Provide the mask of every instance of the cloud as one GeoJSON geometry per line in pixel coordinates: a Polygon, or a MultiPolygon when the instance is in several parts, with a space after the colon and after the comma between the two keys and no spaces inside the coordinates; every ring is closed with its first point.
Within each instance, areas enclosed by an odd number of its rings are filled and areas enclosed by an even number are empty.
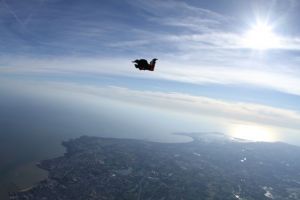
{"type": "Polygon", "coordinates": [[[168,110],[180,113],[188,113],[198,117],[207,116],[221,118],[228,120],[250,122],[298,130],[300,129],[300,113],[286,109],[282,109],[264,105],[240,102],[232,102],[201,96],[196,96],[182,93],[170,92],[145,91],[141,90],[134,90],[127,88],[112,86],[108,86],[86,85],[69,82],[41,82],[37,83],[33,81],[12,81],[7,81],[1,80],[1,87],[13,89],[17,91],[28,91],[39,94],[44,94],[50,96],[55,94],[56,98],[61,95],[68,96],[73,96],[69,94],[76,94],[85,99],[94,99],[98,101],[102,98],[107,98],[112,100],[136,104],[148,107],[153,107],[162,110],[168,110]]]}
{"type": "MultiPolygon", "coordinates": [[[[212,65],[208,62],[203,61],[198,64],[184,60],[171,62],[160,58],[157,64],[156,72],[151,73],[146,73],[138,71],[134,68],[129,58],[80,58],[76,57],[50,58],[42,58],[8,57],[1,57],[0,72],[4,74],[35,75],[43,74],[48,75],[62,74],[91,75],[103,75],[103,74],[150,79],[164,80],[197,84],[214,84],[227,85],[252,86],[269,89],[291,94],[300,95],[300,78],[299,80],[300,71],[292,67],[281,68],[275,64],[271,66],[253,61],[248,61],[235,63],[224,60],[220,60],[221,65],[212,65]]],[[[210,59],[218,59],[214,58],[207,57],[210,59]]]]}
{"type": "MultiPolygon", "coordinates": [[[[179,1],[173,0],[163,1],[149,1],[138,0],[134,1],[129,1],[130,4],[140,10],[145,11],[144,15],[140,15],[147,21],[156,23],[158,28],[151,31],[154,36],[150,37],[146,34],[145,35],[151,43],[157,42],[161,43],[165,43],[166,47],[168,45],[176,46],[177,50],[181,50],[180,53],[195,51],[218,49],[235,49],[238,51],[241,49],[250,49],[244,43],[244,36],[246,31],[252,27],[248,24],[242,23],[240,19],[236,19],[228,13],[227,14],[222,14],[190,4],[186,1],[179,1]]],[[[279,35],[281,44],[273,48],[279,50],[299,50],[300,46],[299,37],[294,37],[279,35]]],[[[295,4],[291,1],[286,8],[286,13],[296,8],[295,4]]],[[[274,23],[270,20],[272,24],[276,24],[277,20],[283,23],[282,20],[289,20],[282,17],[277,17],[280,19],[274,19],[274,23]]],[[[252,25],[255,21],[255,17],[259,19],[259,16],[253,16],[253,20],[252,25]]],[[[136,43],[138,47],[140,43],[136,43]]]]}
{"type": "Polygon", "coordinates": [[[165,26],[171,26],[186,27],[188,32],[189,29],[199,32],[200,31],[209,32],[209,30],[213,30],[218,27],[224,23],[230,22],[230,17],[220,14],[216,12],[189,4],[188,2],[171,0],[163,1],[153,0],[155,1],[148,1],[139,0],[135,1],[128,1],[134,7],[145,12],[144,17],[145,15],[146,20],[165,26]]]}
{"type": "MultiPolygon", "coordinates": [[[[37,54],[77,54],[89,54],[96,55],[100,53],[123,54],[130,52],[134,53],[143,52],[158,52],[162,54],[169,54],[172,46],[172,53],[175,57],[181,54],[193,54],[196,50],[200,54],[208,49],[212,55],[217,49],[239,49],[247,48],[243,44],[243,34],[246,23],[226,12],[221,14],[215,11],[201,7],[188,1],[167,0],[163,1],[156,0],[152,1],[138,0],[119,2],[117,6],[113,3],[92,1],[84,3],[76,0],[71,4],[61,1],[31,1],[24,6],[23,3],[11,2],[8,8],[6,1],[2,1],[3,6],[1,30],[0,36],[4,38],[6,46],[11,47],[3,49],[5,53],[12,48],[12,52],[20,49],[19,53],[30,52],[37,54]],[[14,24],[10,18],[12,14],[20,26],[26,25],[26,31],[14,24]],[[119,12],[118,6],[130,11],[128,12],[119,12]],[[18,18],[23,17],[23,21],[18,18]]],[[[283,50],[299,50],[300,45],[299,37],[282,36],[282,44],[277,48],[283,50]]]]}

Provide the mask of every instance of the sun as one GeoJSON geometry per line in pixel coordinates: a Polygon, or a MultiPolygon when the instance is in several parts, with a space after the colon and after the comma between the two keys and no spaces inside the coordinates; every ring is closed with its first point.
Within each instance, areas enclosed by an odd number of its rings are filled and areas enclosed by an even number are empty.
{"type": "Polygon", "coordinates": [[[242,42],[245,47],[248,48],[260,50],[265,50],[275,48],[279,48],[280,46],[280,39],[273,31],[273,27],[270,25],[266,23],[261,22],[257,22],[249,31],[247,31],[243,37],[242,42]]]}

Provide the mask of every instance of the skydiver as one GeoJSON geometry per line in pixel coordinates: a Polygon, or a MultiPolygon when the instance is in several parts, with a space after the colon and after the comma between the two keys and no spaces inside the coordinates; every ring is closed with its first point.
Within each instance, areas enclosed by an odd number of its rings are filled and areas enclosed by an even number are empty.
{"type": "Polygon", "coordinates": [[[154,71],[155,66],[156,62],[156,60],[159,60],[155,58],[154,59],[153,58],[149,64],[148,64],[147,60],[143,59],[137,59],[131,62],[136,63],[135,66],[137,68],[140,70],[145,70],[154,71]]]}

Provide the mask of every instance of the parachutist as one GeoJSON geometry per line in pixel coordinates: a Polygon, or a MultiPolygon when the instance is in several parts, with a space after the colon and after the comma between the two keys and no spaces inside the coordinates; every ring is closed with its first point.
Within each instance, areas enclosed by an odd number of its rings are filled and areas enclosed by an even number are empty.
{"type": "Polygon", "coordinates": [[[140,70],[143,70],[154,71],[155,66],[156,62],[156,60],[159,60],[155,58],[153,59],[152,60],[149,64],[148,64],[147,60],[143,59],[137,59],[131,62],[136,63],[135,66],[137,68],[140,70]]]}

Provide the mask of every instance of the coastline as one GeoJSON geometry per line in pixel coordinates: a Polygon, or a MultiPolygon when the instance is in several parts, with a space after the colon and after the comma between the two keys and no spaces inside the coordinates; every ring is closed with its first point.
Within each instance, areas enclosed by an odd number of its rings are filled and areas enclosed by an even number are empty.
{"type": "Polygon", "coordinates": [[[143,187],[143,194],[153,196],[153,192],[164,186],[157,198],[167,198],[169,194],[180,194],[185,199],[194,199],[200,195],[210,196],[206,199],[213,199],[217,193],[221,196],[233,196],[241,194],[233,189],[238,187],[235,180],[241,177],[249,181],[240,190],[245,191],[242,195],[254,199],[262,199],[266,192],[261,186],[275,188],[271,194],[281,199],[293,193],[286,193],[278,188],[289,188],[293,186],[288,180],[292,178],[297,171],[299,163],[293,161],[298,160],[300,149],[288,144],[265,142],[250,142],[246,143],[231,140],[217,133],[206,133],[198,137],[198,133],[186,133],[196,137],[196,141],[177,143],[165,143],[131,139],[82,136],[62,143],[66,150],[66,154],[62,157],[42,161],[40,167],[50,172],[48,180],[42,182],[36,187],[28,188],[17,193],[11,193],[11,199],[52,199],[56,198],[67,199],[87,199],[91,195],[96,199],[101,196],[110,199],[114,199],[115,195],[124,194],[124,199],[135,199],[139,197],[140,191],[136,186],[140,180],[144,180],[147,187],[143,187]],[[220,185],[214,188],[214,193],[210,192],[212,183],[220,185]],[[253,187],[252,181],[258,181],[260,184],[253,187]],[[111,187],[106,187],[108,181],[111,187]],[[268,170],[272,167],[275,172],[268,170]],[[194,190],[195,186],[201,190],[194,190]],[[233,172],[232,168],[237,168],[233,172]],[[281,177],[289,177],[284,179],[281,177]]]}
{"type": "Polygon", "coordinates": [[[58,145],[52,153],[47,152],[44,157],[38,158],[36,160],[32,160],[26,161],[15,167],[6,172],[0,180],[0,200],[9,200],[9,194],[11,193],[30,190],[32,188],[48,177],[48,171],[41,168],[39,165],[42,160],[51,159],[59,156],[63,156],[66,151],[64,147],[61,144],[64,138],[57,143],[58,145]]]}

